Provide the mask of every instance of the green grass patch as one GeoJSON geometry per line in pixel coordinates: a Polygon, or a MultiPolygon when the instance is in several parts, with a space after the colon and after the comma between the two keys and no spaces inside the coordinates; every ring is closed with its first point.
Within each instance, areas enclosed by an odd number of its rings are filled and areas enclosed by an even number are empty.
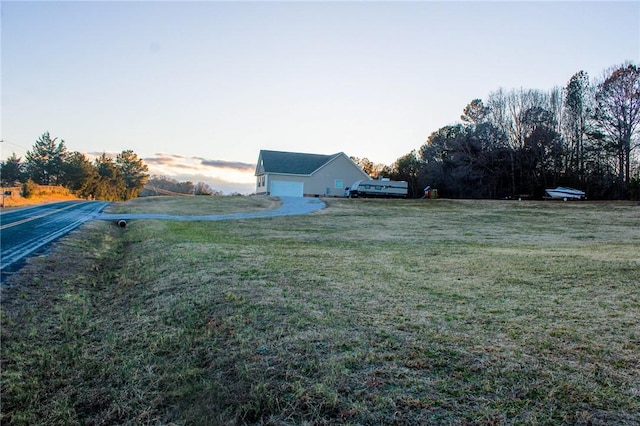
{"type": "MultiPolygon", "coordinates": [[[[217,222],[133,221],[125,230],[104,222],[92,222],[59,243],[50,255],[32,261],[2,294],[2,424],[151,424],[640,424],[640,287],[640,212],[634,204],[423,200],[327,200],[327,209],[307,216],[217,222]]],[[[230,202],[220,213],[252,208],[242,196],[230,202]]],[[[122,206],[133,211],[151,201],[136,200],[122,206]]]]}

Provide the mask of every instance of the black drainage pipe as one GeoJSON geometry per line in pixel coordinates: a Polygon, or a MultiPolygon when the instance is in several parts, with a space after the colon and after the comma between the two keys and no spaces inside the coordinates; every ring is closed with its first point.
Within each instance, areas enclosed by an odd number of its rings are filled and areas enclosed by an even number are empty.
{"type": "Polygon", "coordinates": [[[127,224],[128,223],[124,220],[118,220],[117,223],[118,226],[122,228],[125,228],[127,224]]]}

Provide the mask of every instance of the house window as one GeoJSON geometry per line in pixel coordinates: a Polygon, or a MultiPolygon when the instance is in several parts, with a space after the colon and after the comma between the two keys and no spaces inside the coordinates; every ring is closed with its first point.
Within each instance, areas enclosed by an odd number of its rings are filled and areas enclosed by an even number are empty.
{"type": "Polygon", "coordinates": [[[343,180],[339,179],[336,179],[335,182],[334,187],[339,189],[343,188],[343,180]]]}

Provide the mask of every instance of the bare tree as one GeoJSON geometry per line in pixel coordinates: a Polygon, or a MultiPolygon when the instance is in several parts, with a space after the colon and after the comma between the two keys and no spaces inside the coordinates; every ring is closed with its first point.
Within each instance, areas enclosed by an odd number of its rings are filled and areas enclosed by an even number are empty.
{"type": "Polygon", "coordinates": [[[219,196],[223,194],[221,193],[223,192],[214,190],[210,185],[204,182],[199,182],[195,185],[194,190],[194,195],[215,195],[219,196]]]}
{"type": "Polygon", "coordinates": [[[572,169],[577,173],[578,179],[581,183],[584,179],[585,169],[585,160],[584,149],[588,118],[592,113],[591,99],[592,91],[588,75],[585,71],[580,71],[573,76],[568,83],[565,89],[565,122],[566,132],[571,145],[571,154],[570,161],[572,169]]]}
{"type": "Polygon", "coordinates": [[[367,158],[350,157],[352,161],[353,161],[366,173],[370,176],[372,176],[374,169],[374,163],[372,162],[367,158]]]}
{"type": "Polygon", "coordinates": [[[640,70],[636,65],[628,64],[619,67],[611,71],[609,76],[597,86],[595,120],[600,130],[604,133],[615,150],[618,162],[618,196],[622,198],[626,197],[626,189],[630,181],[630,168],[633,149],[638,147],[637,139],[640,128],[640,70]]]}

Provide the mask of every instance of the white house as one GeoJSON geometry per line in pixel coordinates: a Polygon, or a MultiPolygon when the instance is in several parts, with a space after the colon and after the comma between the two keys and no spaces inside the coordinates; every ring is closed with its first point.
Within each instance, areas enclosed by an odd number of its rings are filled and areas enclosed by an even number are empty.
{"type": "Polygon", "coordinates": [[[331,155],[327,155],[261,150],[259,154],[256,170],[256,194],[278,196],[344,196],[345,188],[359,180],[370,178],[355,162],[342,152],[331,155]]]}

